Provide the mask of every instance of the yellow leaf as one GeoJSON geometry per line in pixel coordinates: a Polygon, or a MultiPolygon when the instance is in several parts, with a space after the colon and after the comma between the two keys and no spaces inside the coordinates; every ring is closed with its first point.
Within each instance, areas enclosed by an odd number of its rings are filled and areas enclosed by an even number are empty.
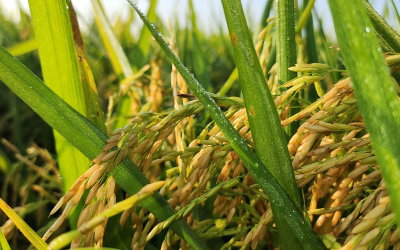
{"type": "MultiPolygon", "coordinates": [[[[49,248],[46,242],[43,241],[40,237],[19,215],[0,198],[0,209],[7,215],[9,219],[11,219],[18,228],[37,250],[48,250],[49,248]]],[[[1,233],[0,240],[1,245],[3,248],[3,240],[1,236],[5,237],[1,233]]]]}

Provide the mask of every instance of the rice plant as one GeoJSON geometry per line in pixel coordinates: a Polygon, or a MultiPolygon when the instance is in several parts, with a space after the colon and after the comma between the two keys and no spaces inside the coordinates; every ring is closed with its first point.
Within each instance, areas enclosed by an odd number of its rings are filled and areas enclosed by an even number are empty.
{"type": "MultiPolygon", "coordinates": [[[[400,169],[400,128],[398,71],[400,67],[400,37],[366,1],[329,0],[329,10],[332,14],[338,43],[328,40],[313,7],[315,0],[303,1],[300,7],[296,1],[267,1],[259,27],[249,27],[240,0],[221,0],[228,31],[206,36],[197,26],[196,8],[189,0],[190,25],[182,29],[177,22],[162,23],[155,12],[157,1],[152,0],[147,15],[129,0],[130,15],[127,20],[118,19],[115,25],[110,24],[100,0],[92,0],[95,19],[82,34],[72,3],[64,0],[29,0],[30,16],[22,13],[21,25],[7,20],[1,31],[0,70],[2,106],[0,133],[4,150],[0,150],[1,190],[0,209],[0,249],[297,249],[400,249],[400,205],[398,201],[400,169]],[[132,37],[129,25],[141,21],[144,25],[138,40],[132,37]],[[314,21],[319,21],[319,29],[314,29],[314,21]],[[41,68],[34,67],[39,61],[41,68]]],[[[399,16],[394,1],[385,4],[399,16]]]]}

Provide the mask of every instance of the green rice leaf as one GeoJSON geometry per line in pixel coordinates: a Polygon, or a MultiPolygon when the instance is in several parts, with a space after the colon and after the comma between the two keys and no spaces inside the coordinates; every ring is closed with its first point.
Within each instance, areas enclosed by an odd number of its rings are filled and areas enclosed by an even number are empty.
{"type": "MultiPolygon", "coordinates": [[[[337,60],[333,52],[335,50],[330,48],[329,42],[325,34],[323,29],[318,29],[318,38],[321,42],[322,47],[320,50],[324,52],[324,55],[322,52],[321,54],[324,63],[336,68],[337,66],[337,60]]],[[[339,81],[340,77],[338,72],[332,72],[333,81],[335,82],[339,81]]],[[[322,24],[322,19],[314,12],[315,15],[313,15],[316,19],[318,22],[318,26],[322,28],[323,22],[322,24]]],[[[331,86],[329,89],[334,86],[331,86]]]]}
{"type": "Polygon", "coordinates": [[[2,232],[1,227],[0,229],[0,248],[3,250],[11,250],[11,249],[3,233],[2,232]]]}
{"type": "MultiPolygon", "coordinates": [[[[291,80],[297,76],[296,72],[291,71],[287,68],[294,66],[296,63],[296,52],[295,31],[294,0],[288,0],[286,1],[277,1],[276,5],[277,19],[276,27],[277,45],[277,57],[276,61],[278,64],[278,84],[281,85],[291,80]]],[[[299,125],[298,121],[289,125],[285,131],[290,139],[295,132],[296,132],[299,125]]],[[[289,117],[299,112],[299,109],[291,108],[288,115],[289,117]]],[[[292,101],[291,106],[298,106],[297,101],[292,101]]]]}
{"type": "Polygon", "coordinates": [[[391,0],[391,2],[395,11],[397,20],[400,24],[400,15],[396,6],[393,0],[391,0]]]}
{"type": "Polygon", "coordinates": [[[95,14],[95,21],[105,47],[109,58],[116,74],[122,79],[126,78],[134,74],[129,64],[129,62],[107,18],[104,12],[99,0],[91,0],[95,14]]]}
{"type": "Polygon", "coordinates": [[[13,46],[7,49],[13,56],[19,56],[28,53],[37,49],[37,41],[34,39],[30,39],[32,40],[25,41],[16,45],[13,46]]]}
{"type": "Polygon", "coordinates": [[[398,225],[400,225],[400,200],[397,198],[400,191],[400,153],[399,149],[400,141],[400,104],[394,88],[391,81],[388,68],[385,64],[379,44],[374,31],[374,27],[368,17],[367,13],[363,7],[363,1],[329,0],[334,21],[335,29],[345,65],[349,73],[360,110],[371,139],[373,148],[377,158],[390,197],[391,207],[395,214],[395,218],[398,225]]]}
{"type": "Polygon", "coordinates": [[[232,85],[234,84],[236,80],[238,80],[239,75],[237,67],[232,71],[232,72],[228,79],[224,84],[218,93],[218,95],[223,96],[225,96],[227,92],[231,89],[232,85]]]}
{"type": "MultiPolygon", "coordinates": [[[[226,19],[233,45],[235,55],[235,59],[239,72],[239,76],[251,129],[257,155],[288,195],[301,212],[300,196],[294,176],[290,156],[288,151],[285,137],[274,101],[268,87],[248,29],[246,19],[240,1],[230,1],[222,0],[226,19]]],[[[284,220],[282,215],[286,211],[272,202],[272,210],[274,214],[278,230],[278,235],[280,244],[283,249],[300,249],[301,245],[297,239],[291,236],[292,232],[289,224],[284,220]]],[[[261,175],[258,179],[266,179],[266,177],[261,175]]]]}
{"type": "Polygon", "coordinates": [[[262,30],[265,26],[266,28],[267,23],[267,19],[269,18],[271,10],[273,6],[274,0],[268,0],[264,9],[262,17],[260,23],[260,30],[262,30]]]}
{"type": "MultiPolygon", "coordinates": [[[[306,36],[306,50],[308,61],[308,63],[318,63],[318,58],[317,47],[315,37],[313,18],[313,14],[311,12],[311,8],[310,10],[310,17],[307,22],[305,26],[306,36]]],[[[316,101],[319,97],[316,90],[317,86],[320,87],[321,85],[316,84],[315,87],[311,86],[309,86],[306,94],[308,98],[306,98],[310,101],[316,101]]],[[[306,4],[308,0],[304,0],[304,4],[306,4]]],[[[309,4],[307,4],[305,8],[307,8],[309,4]]]]}
{"type": "Polygon", "coordinates": [[[297,33],[301,32],[301,30],[305,27],[311,16],[312,7],[314,6],[315,0],[309,0],[307,4],[300,17],[295,29],[296,34],[297,33]]]}
{"type": "Polygon", "coordinates": [[[400,52],[400,37],[382,18],[372,7],[368,2],[364,1],[363,1],[366,11],[371,22],[379,39],[385,41],[383,42],[387,45],[386,46],[382,46],[385,51],[396,52],[400,52]]]}
{"type": "MultiPolygon", "coordinates": [[[[38,46],[44,81],[51,89],[76,110],[84,116],[86,116],[86,108],[80,74],[77,62],[69,11],[70,6],[69,1],[61,0],[52,1],[40,0],[29,0],[30,10],[36,38],[38,46]]],[[[56,148],[60,170],[63,180],[64,190],[68,190],[79,176],[85,172],[89,165],[90,161],[69,142],[55,131],[56,148]]]]}

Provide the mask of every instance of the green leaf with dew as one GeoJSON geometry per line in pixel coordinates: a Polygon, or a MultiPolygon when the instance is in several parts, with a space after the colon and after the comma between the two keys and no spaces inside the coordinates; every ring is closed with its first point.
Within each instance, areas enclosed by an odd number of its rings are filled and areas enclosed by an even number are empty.
{"type": "Polygon", "coordinates": [[[400,202],[398,198],[400,191],[400,184],[398,181],[400,177],[400,112],[400,104],[397,95],[390,78],[389,70],[385,63],[380,46],[374,32],[374,28],[364,8],[362,1],[330,0],[329,2],[331,9],[336,33],[344,62],[351,78],[352,83],[359,107],[372,142],[372,146],[376,155],[385,182],[389,193],[391,207],[395,214],[395,218],[398,225],[400,225],[400,202]]]}

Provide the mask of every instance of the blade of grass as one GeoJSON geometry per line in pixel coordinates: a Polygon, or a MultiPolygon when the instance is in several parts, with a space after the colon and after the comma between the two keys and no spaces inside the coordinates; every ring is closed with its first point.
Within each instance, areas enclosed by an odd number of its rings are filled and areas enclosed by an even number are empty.
{"type": "Polygon", "coordinates": [[[391,51],[396,52],[400,52],[400,37],[382,18],[372,7],[370,4],[365,1],[363,1],[365,9],[366,9],[368,16],[374,28],[376,33],[378,33],[380,37],[384,40],[391,49],[391,51]]]}
{"type": "MultiPolygon", "coordinates": [[[[39,52],[43,75],[46,84],[56,93],[75,109],[84,116],[86,116],[86,108],[75,50],[69,12],[69,1],[59,0],[49,2],[45,0],[29,0],[29,5],[36,39],[38,43],[39,52]]],[[[89,165],[90,161],[69,142],[55,131],[56,148],[60,170],[63,179],[64,191],[68,190],[79,176],[85,172],[89,165]]]]}
{"type": "Polygon", "coordinates": [[[297,209],[297,208],[288,197],[283,189],[268,170],[258,158],[244,140],[234,128],[214,101],[200,84],[175,55],[161,35],[151,24],[135,4],[128,0],[128,1],[136,11],[164,52],[169,60],[173,63],[192,91],[205,107],[205,109],[210,115],[224,134],[233,148],[239,155],[242,160],[269,198],[271,202],[282,206],[285,211],[283,219],[292,225],[292,232],[300,241],[305,249],[325,249],[310,227],[306,224],[301,213],[297,209]]]}
{"type": "Polygon", "coordinates": [[[273,6],[274,0],[268,0],[264,9],[262,17],[260,23],[260,31],[265,27],[267,26],[267,19],[269,18],[271,10],[273,6]]]}
{"type": "Polygon", "coordinates": [[[3,233],[2,232],[1,227],[0,229],[0,249],[5,250],[11,250],[11,249],[3,233]]]}
{"type": "MultiPolygon", "coordinates": [[[[276,60],[278,64],[278,84],[281,85],[294,78],[297,77],[296,72],[291,72],[288,68],[296,64],[296,53],[295,30],[295,26],[294,19],[295,21],[294,11],[295,9],[294,0],[280,0],[276,2],[277,20],[276,26],[277,46],[277,58],[276,60]]],[[[294,122],[287,127],[286,132],[289,139],[296,132],[300,122],[294,122]]],[[[299,109],[291,108],[289,112],[289,117],[299,112],[299,109]]],[[[293,101],[291,106],[298,106],[297,101],[293,101]]]]}
{"type": "Polygon", "coordinates": [[[86,56],[84,45],[75,11],[71,3],[70,9],[70,13],[71,19],[72,29],[76,52],[78,59],[78,65],[80,73],[82,84],[83,93],[86,106],[86,116],[90,122],[91,122],[104,132],[107,132],[106,127],[104,121],[104,113],[101,107],[97,90],[93,74],[87,61],[86,56]]]}
{"type": "Polygon", "coordinates": [[[311,12],[310,17],[305,27],[306,31],[306,46],[308,61],[308,63],[318,63],[318,58],[317,47],[315,39],[313,16],[311,12]]]}
{"type": "MultiPolygon", "coordinates": [[[[333,55],[332,51],[333,50],[329,48],[328,40],[325,35],[321,18],[319,17],[315,11],[314,10],[314,15],[316,18],[317,19],[319,28],[318,33],[319,37],[317,38],[320,39],[324,50],[326,55],[326,59],[324,63],[336,68],[337,66],[337,60],[335,56],[333,55]]],[[[334,82],[340,81],[339,80],[339,73],[337,72],[333,72],[330,74],[332,74],[334,82]]]]}
{"type": "Polygon", "coordinates": [[[28,53],[37,49],[37,43],[36,39],[30,39],[32,40],[25,41],[16,45],[13,46],[7,49],[13,56],[19,56],[28,53]]]}
{"type": "Polygon", "coordinates": [[[95,21],[105,47],[109,58],[116,74],[120,77],[120,79],[126,78],[133,74],[132,70],[121,46],[104,12],[99,0],[91,0],[95,14],[95,21]]]}
{"type": "Polygon", "coordinates": [[[400,104],[394,88],[393,88],[388,69],[384,62],[380,47],[374,33],[374,29],[363,6],[363,1],[330,0],[329,2],[334,22],[335,29],[342,54],[344,62],[348,70],[364,121],[371,138],[373,148],[375,153],[387,187],[391,202],[391,207],[395,214],[395,219],[398,225],[400,225],[400,200],[397,198],[400,191],[400,184],[398,181],[400,177],[400,153],[398,145],[400,144],[400,116],[399,112],[400,108],[400,104]]]}
{"type": "Polygon", "coordinates": [[[218,93],[218,95],[223,96],[225,96],[228,91],[229,91],[233,84],[238,78],[238,70],[236,66],[235,68],[232,72],[228,79],[224,84],[218,93]]]}
{"type": "Polygon", "coordinates": [[[295,29],[296,34],[297,33],[301,32],[304,27],[305,27],[311,16],[311,12],[315,2],[315,0],[309,0],[307,4],[300,17],[295,29]]]}
{"type": "MultiPolygon", "coordinates": [[[[224,84],[222,88],[219,90],[218,94],[221,96],[225,96],[228,91],[229,91],[233,84],[238,78],[238,72],[237,67],[235,67],[228,79],[224,84]]],[[[264,9],[264,10],[260,23],[260,32],[267,24],[267,20],[270,14],[273,4],[274,0],[268,0],[264,9]]],[[[267,77],[269,71],[275,63],[276,61],[276,48],[275,43],[274,41],[270,52],[267,58],[266,75],[267,77]]],[[[262,46],[261,49],[259,50],[262,50],[262,46]]]]}
{"type": "MultiPolygon", "coordinates": [[[[396,53],[396,50],[393,48],[400,47],[400,37],[391,27],[368,3],[364,2],[364,5],[367,10],[367,13],[373,25],[380,45],[384,52],[391,52],[396,53]],[[384,39],[388,37],[392,39],[387,40],[384,39]]],[[[398,82],[400,82],[400,72],[394,72],[392,75],[394,79],[398,82]]]]}
{"type": "Polygon", "coordinates": [[[39,250],[48,250],[49,248],[47,244],[41,239],[39,235],[37,235],[29,225],[10,207],[0,198],[0,209],[7,215],[9,219],[11,219],[16,226],[31,243],[39,250]]]}
{"type": "Polygon", "coordinates": [[[280,85],[296,77],[296,72],[293,72],[287,69],[296,64],[296,50],[295,35],[294,12],[294,0],[289,0],[287,1],[278,1],[276,6],[277,14],[276,34],[277,38],[277,52],[278,74],[278,80],[280,85]]]}
{"type": "MultiPolygon", "coordinates": [[[[150,32],[144,27],[143,26],[136,49],[133,58],[134,70],[137,71],[141,68],[147,63],[148,59],[148,55],[150,46],[151,36],[150,32]]],[[[156,20],[156,12],[157,0],[151,0],[150,2],[150,6],[148,10],[147,15],[150,21],[153,22],[156,20]]]]}
{"type": "MultiPolygon", "coordinates": [[[[310,8],[310,17],[307,22],[305,26],[306,34],[306,50],[308,61],[308,63],[318,63],[318,58],[317,47],[315,39],[314,26],[312,12],[310,8]]],[[[307,91],[308,96],[308,100],[312,101],[316,101],[319,97],[317,93],[316,88],[313,86],[309,86],[307,91]]],[[[308,0],[305,0],[306,8],[308,8],[309,4],[308,0]]]]}
{"type": "MultiPolygon", "coordinates": [[[[0,79],[16,94],[46,121],[51,126],[56,130],[89,158],[94,159],[102,150],[105,142],[109,137],[70,106],[58,96],[28,69],[12,56],[0,45],[0,79]]],[[[128,193],[132,195],[136,193],[144,186],[150,182],[132,162],[127,157],[114,171],[114,176],[118,185],[128,193]]],[[[144,207],[156,216],[161,221],[166,220],[176,212],[159,193],[155,193],[153,196],[141,202],[144,207]]],[[[207,249],[205,244],[182,219],[171,224],[170,228],[194,248],[197,249],[207,249]]]]}
{"type": "Polygon", "coordinates": [[[238,67],[239,77],[241,84],[253,137],[255,141],[256,149],[259,155],[260,159],[289,195],[297,206],[300,206],[300,198],[297,186],[294,177],[293,170],[284,135],[276,108],[271,94],[268,88],[250,36],[243,10],[239,0],[222,0],[225,15],[233,45],[235,56],[235,60],[238,67]]]}
{"type": "Polygon", "coordinates": [[[391,2],[395,11],[396,17],[399,24],[400,22],[400,16],[397,8],[393,0],[391,0],[391,2]]]}
{"type": "MultiPolygon", "coordinates": [[[[256,151],[257,155],[288,195],[301,212],[300,196],[295,179],[284,133],[282,129],[279,117],[270,91],[268,87],[251,38],[240,0],[222,0],[226,20],[232,41],[235,55],[235,59],[239,72],[239,77],[241,85],[256,151]]],[[[292,233],[290,226],[283,218],[282,213],[286,213],[277,204],[272,203],[272,209],[278,230],[278,238],[282,249],[301,249],[300,242],[295,238],[290,236],[292,233]]],[[[258,178],[264,178],[262,175],[258,178]]]]}

